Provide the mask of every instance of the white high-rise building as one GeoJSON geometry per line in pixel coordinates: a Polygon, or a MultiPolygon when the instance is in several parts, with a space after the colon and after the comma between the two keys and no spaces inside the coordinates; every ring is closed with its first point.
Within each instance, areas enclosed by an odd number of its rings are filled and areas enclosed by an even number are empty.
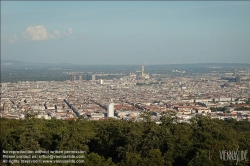
{"type": "Polygon", "coordinates": [[[100,83],[100,84],[104,84],[102,83],[104,82],[101,78],[100,83]]]}
{"type": "Polygon", "coordinates": [[[114,104],[112,100],[111,101],[108,106],[107,118],[108,117],[114,117],[114,104]]]}
{"type": "Polygon", "coordinates": [[[144,77],[145,77],[144,69],[144,65],[142,65],[142,71],[140,72],[142,72],[141,76],[144,77]]]}

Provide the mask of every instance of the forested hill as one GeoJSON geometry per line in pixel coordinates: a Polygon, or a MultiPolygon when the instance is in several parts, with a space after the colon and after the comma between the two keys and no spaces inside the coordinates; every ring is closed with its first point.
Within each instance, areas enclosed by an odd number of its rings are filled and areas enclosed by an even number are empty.
{"type": "MultiPolygon", "coordinates": [[[[179,124],[173,123],[172,119],[167,116],[163,116],[161,125],[156,124],[148,119],[144,122],[125,121],[109,119],[101,121],[91,121],[81,120],[71,121],[55,120],[33,119],[19,120],[1,119],[1,128],[0,145],[1,150],[11,151],[30,150],[67,150],[71,151],[80,150],[87,152],[85,160],[85,164],[78,164],[89,166],[106,166],[110,165],[133,166],[160,166],[166,165],[181,166],[190,165],[194,166],[229,165],[236,165],[236,161],[231,160],[223,161],[220,157],[220,151],[225,150],[229,151],[242,150],[248,150],[247,157],[247,161],[238,161],[237,166],[250,165],[250,122],[230,120],[228,121],[216,120],[212,120],[207,117],[198,117],[192,120],[191,124],[181,123],[179,124]]],[[[78,165],[76,164],[57,164],[60,165],[78,165]]]]}

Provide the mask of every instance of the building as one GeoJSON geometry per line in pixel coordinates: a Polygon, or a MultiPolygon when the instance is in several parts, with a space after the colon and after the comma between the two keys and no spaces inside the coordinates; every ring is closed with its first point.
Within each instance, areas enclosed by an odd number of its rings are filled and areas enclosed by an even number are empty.
{"type": "Polygon", "coordinates": [[[100,81],[100,84],[102,84],[104,83],[104,80],[100,79],[99,83],[100,81]]]}
{"type": "Polygon", "coordinates": [[[112,100],[111,101],[108,106],[107,118],[108,117],[114,117],[114,104],[112,100]]]}
{"type": "Polygon", "coordinates": [[[82,75],[81,75],[77,73],[70,73],[69,76],[71,81],[82,80],[82,75]]]}
{"type": "Polygon", "coordinates": [[[69,76],[71,81],[74,81],[75,79],[75,75],[71,73],[69,76]]]}
{"type": "Polygon", "coordinates": [[[240,76],[238,74],[235,79],[235,82],[240,82],[241,80],[240,76]]]}
{"type": "Polygon", "coordinates": [[[144,65],[142,65],[142,70],[141,77],[144,78],[145,76],[144,69],[144,65]]]}
{"type": "Polygon", "coordinates": [[[150,78],[149,74],[143,74],[145,75],[145,79],[149,79],[150,78]]]}
{"type": "Polygon", "coordinates": [[[79,75],[79,80],[82,80],[82,75],[79,75]]]}
{"type": "Polygon", "coordinates": [[[95,81],[95,75],[92,75],[92,81],[95,81]]]}

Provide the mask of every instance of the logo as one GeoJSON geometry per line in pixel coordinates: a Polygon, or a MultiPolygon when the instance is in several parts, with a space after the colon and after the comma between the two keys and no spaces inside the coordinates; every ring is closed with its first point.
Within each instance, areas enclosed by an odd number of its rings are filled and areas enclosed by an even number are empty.
{"type": "Polygon", "coordinates": [[[236,161],[236,166],[238,162],[241,161],[245,160],[245,161],[247,160],[246,157],[248,151],[247,150],[243,150],[239,151],[238,148],[239,150],[239,146],[236,151],[230,151],[224,150],[220,151],[220,156],[221,160],[226,161],[232,160],[236,161]]]}

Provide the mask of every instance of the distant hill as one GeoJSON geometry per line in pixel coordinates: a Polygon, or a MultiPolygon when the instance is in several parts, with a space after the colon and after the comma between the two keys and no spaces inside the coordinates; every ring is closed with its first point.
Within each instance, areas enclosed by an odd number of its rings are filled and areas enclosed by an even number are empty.
{"type": "MultiPolygon", "coordinates": [[[[1,60],[1,69],[24,69],[28,68],[37,69],[47,69],[56,68],[67,69],[71,68],[72,69],[82,69],[93,68],[97,68],[101,69],[101,68],[105,69],[109,68],[110,69],[126,69],[133,69],[137,70],[142,65],[83,65],[67,63],[37,63],[25,62],[13,60],[1,60]]],[[[250,67],[250,64],[244,63],[194,63],[192,64],[169,64],[149,65],[145,65],[145,68],[149,70],[153,70],[161,68],[167,69],[178,68],[197,68],[224,67],[250,67]]]]}
{"type": "Polygon", "coordinates": [[[74,64],[66,63],[57,63],[59,64],[53,63],[37,63],[25,62],[13,60],[1,60],[1,69],[22,69],[29,68],[36,69],[53,68],[66,67],[66,68],[75,66],[74,64]]]}

